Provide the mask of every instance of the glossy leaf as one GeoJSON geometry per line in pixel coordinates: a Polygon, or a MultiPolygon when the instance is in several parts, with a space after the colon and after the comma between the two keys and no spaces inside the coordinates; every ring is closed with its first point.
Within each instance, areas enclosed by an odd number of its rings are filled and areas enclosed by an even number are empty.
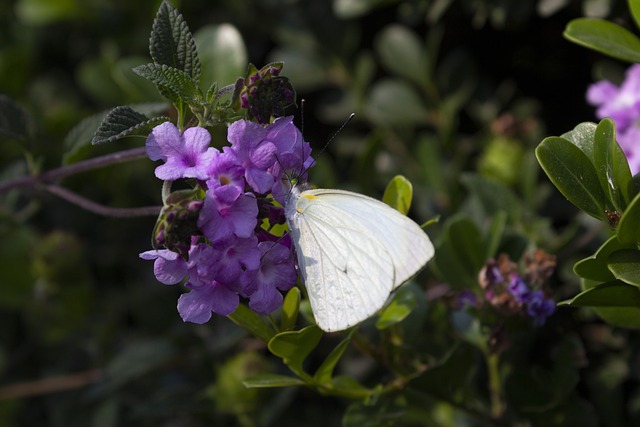
{"type": "Polygon", "coordinates": [[[423,43],[415,33],[406,27],[398,24],[392,24],[384,28],[377,37],[374,43],[374,47],[382,65],[393,74],[409,79],[420,86],[426,86],[429,82],[426,49],[423,43]]]}
{"type": "Polygon", "coordinates": [[[640,194],[638,194],[631,202],[623,213],[618,224],[617,230],[618,234],[617,235],[620,242],[628,244],[636,244],[640,243],[640,194]]]}
{"type": "Polygon", "coordinates": [[[181,71],[194,80],[199,82],[201,71],[201,66],[198,58],[196,45],[186,22],[183,17],[172,5],[168,0],[164,0],[161,5],[154,20],[151,32],[149,50],[154,62],[159,65],[164,65],[181,71]]]}
{"type": "Polygon", "coordinates": [[[269,342],[271,338],[276,334],[273,329],[264,319],[264,318],[243,304],[240,304],[233,313],[227,316],[232,321],[252,334],[265,342],[269,342]]]}
{"type": "Polygon", "coordinates": [[[283,332],[276,335],[269,341],[268,346],[269,350],[275,355],[283,359],[283,362],[295,373],[302,378],[310,377],[304,371],[302,367],[303,361],[318,344],[323,334],[321,330],[314,324],[298,331],[293,331],[283,332]]]}
{"type": "Polygon", "coordinates": [[[335,367],[344,353],[344,352],[350,343],[353,332],[353,330],[349,335],[338,344],[331,352],[316,371],[313,378],[315,383],[324,386],[332,387],[332,378],[335,367]]]}
{"type": "Polygon", "coordinates": [[[568,39],[576,43],[595,50],[615,58],[630,62],[640,62],[640,40],[631,32],[616,24],[604,20],[587,18],[582,18],[571,21],[565,29],[564,36],[568,39]]]}
{"type": "Polygon", "coordinates": [[[613,253],[608,257],[608,264],[609,270],[613,273],[616,278],[632,285],[640,287],[640,250],[636,249],[624,249],[613,253]]]}
{"type": "Polygon", "coordinates": [[[604,220],[605,198],[598,176],[591,160],[575,145],[569,141],[558,137],[548,137],[541,142],[536,149],[536,156],[541,166],[549,178],[563,195],[572,203],[587,213],[597,218],[604,220]]]}
{"type": "Polygon", "coordinates": [[[376,322],[376,328],[382,330],[400,322],[406,318],[413,310],[417,305],[417,297],[412,287],[402,287],[397,291],[392,300],[381,312],[376,322]]]}
{"type": "Polygon", "coordinates": [[[222,24],[220,25],[209,25],[198,30],[194,35],[202,65],[202,75],[205,77],[202,82],[205,86],[209,85],[212,81],[217,82],[220,87],[233,83],[239,77],[244,75],[248,60],[246,48],[242,36],[235,26],[228,24],[222,24]]]}
{"type": "Polygon", "coordinates": [[[400,212],[406,215],[410,209],[413,193],[413,188],[411,182],[403,176],[397,174],[389,183],[386,188],[382,198],[382,201],[400,212]]]}
{"type": "Polygon", "coordinates": [[[593,153],[595,141],[595,135],[598,124],[591,122],[584,122],[579,124],[572,130],[560,136],[562,138],[571,142],[583,151],[584,154],[594,163],[594,155],[593,153]]]}
{"type": "Polygon", "coordinates": [[[300,289],[297,287],[292,287],[287,293],[284,299],[282,306],[282,311],[281,330],[286,331],[291,329],[294,327],[298,317],[299,312],[300,300],[300,289]]]}
{"type": "Polygon", "coordinates": [[[563,302],[559,305],[586,307],[631,307],[640,308],[640,290],[636,287],[615,279],[614,281],[606,282],[588,289],[578,294],[570,300],[563,302]]]}
{"type": "Polygon", "coordinates": [[[611,119],[604,119],[598,125],[595,134],[593,151],[595,168],[601,183],[602,188],[608,196],[609,200],[616,209],[621,212],[625,209],[628,202],[628,186],[632,176],[629,167],[626,157],[616,141],[615,136],[615,125],[611,119]]]}
{"type": "Polygon", "coordinates": [[[605,282],[614,280],[615,278],[608,268],[608,259],[611,254],[616,251],[628,248],[628,246],[621,243],[615,235],[606,241],[598,250],[595,254],[579,261],[574,266],[574,272],[579,276],[583,278],[599,282],[605,282]]]}
{"type": "MultiPolygon", "coordinates": [[[[614,326],[625,328],[640,329],[640,308],[636,307],[613,306],[611,307],[591,307],[598,316],[608,323],[614,326]]],[[[585,279],[581,279],[581,284],[584,291],[603,285],[601,283],[585,279]]],[[[636,287],[625,283],[624,285],[628,287],[637,289],[636,287]]],[[[616,283],[622,283],[624,282],[616,281],[616,283]]]]}
{"type": "Polygon", "coordinates": [[[282,387],[301,386],[306,384],[304,381],[296,377],[274,374],[260,374],[243,380],[243,385],[248,388],[265,388],[282,387]]]}
{"type": "Polygon", "coordinates": [[[93,144],[100,144],[112,142],[127,136],[139,135],[146,137],[153,127],[170,119],[164,116],[149,118],[130,107],[126,106],[120,106],[111,110],[102,121],[96,131],[91,142],[93,144]]]}

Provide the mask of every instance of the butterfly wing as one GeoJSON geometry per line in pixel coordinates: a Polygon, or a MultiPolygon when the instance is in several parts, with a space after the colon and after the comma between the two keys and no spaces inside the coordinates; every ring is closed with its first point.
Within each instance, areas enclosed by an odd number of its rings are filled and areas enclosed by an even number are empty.
{"type": "Polygon", "coordinates": [[[383,306],[392,290],[416,273],[432,255],[433,249],[425,233],[413,221],[379,201],[359,194],[337,190],[310,190],[304,192],[295,201],[295,210],[290,210],[287,218],[296,250],[299,265],[317,324],[325,331],[335,331],[345,329],[358,323],[371,316],[383,306]],[[411,237],[412,233],[417,233],[425,239],[411,237]],[[422,249],[426,254],[413,253],[422,249]],[[418,240],[417,247],[412,245],[418,240]]]}

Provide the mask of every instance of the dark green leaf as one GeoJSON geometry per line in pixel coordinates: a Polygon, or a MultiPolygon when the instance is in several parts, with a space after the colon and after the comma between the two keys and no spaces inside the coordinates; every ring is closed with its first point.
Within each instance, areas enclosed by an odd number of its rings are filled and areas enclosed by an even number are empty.
{"type": "Polygon", "coordinates": [[[481,233],[475,223],[465,217],[460,217],[446,224],[445,233],[446,238],[453,248],[466,271],[476,277],[485,262],[486,251],[481,233]]]}
{"type": "Polygon", "coordinates": [[[635,0],[628,0],[628,5],[634,19],[636,26],[636,27],[640,28],[640,2],[639,2],[635,0]]]}
{"type": "Polygon", "coordinates": [[[4,135],[11,138],[22,140],[26,140],[29,136],[28,123],[28,117],[25,111],[9,97],[0,94],[0,135],[4,135]]]}
{"type": "Polygon", "coordinates": [[[313,378],[315,383],[323,387],[332,388],[332,378],[335,367],[339,361],[351,341],[351,338],[353,334],[353,329],[352,332],[335,347],[316,371],[313,378]]]}
{"type": "Polygon", "coordinates": [[[248,388],[262,388],[283,387],[300,386],[305,385],[305,382],[298,378],[284,375],[270,374],[260,374],[243,380],[244,386],[248,388]]]}
{"type": "Polygon", "coordinates": [[[618,279],[632,285],[640,287],[640,250],[634,249],[622,249],[611,254],[608,259],[608,265],[609,269],[614,275],[618,279]]]}
{"type": "Polygon", "coordinates": [[[487,240],[487,249],[486,258],[497,258],[498,252],[507,224],[507,213],[504,211],[498,211],[491,217],[491,223],[487,240]]]}
{"type": "Polygon", "coordinates": [[[397,174],[389,183],[386,188],[382,198],[382,201],[405,215],[407,214],[411,205],[413,190],[411,182],[403,176],[397,174]]]}
{"type": "Polygon", "coordinates": [[[428,116],[428,112],[421,97],[417,94],[416,90],[405,81],[397,79],[383,79],[376,83],[371,89],[368,101],[366,105],[367,110],[366,112],[374,121],[383,125],[394,126],[408,126],[426,122],[428,116]]]}
{"type": "Polygon", "coordinates": [[[91,142],[93,144],[99,144],[112,142],[127,136],[133,136],[138,135],[145,136],[150,132],[152,128],[161,123],[169,120],[169,118],[164,116],[155,117],[150,119],[144,115],[127,106],[119,106],[110,111],[106,116],[96,131],[91,142]]]}
{"type": "Polygon", "coordinates": [[[572,130],[560,136],[562,138],[571,142],[583,151],[588,158],[594,163],[594,157],[593,153],[595,137],[595,133],[597,128],[597,124],[590,122],[583,122],[578,125],[572,130]]]}
{"type": "Polygon", "coordinates": [[[604,20],[587,18],[582,18],[571,21],[567,26],[564,33],[566,38],[576,43],[598,51],[612,57],[630,62],[640,62],[640,40],[632,33],[620,26],[604,20]]]}
{"type": "Polygon", "coordinates": [[[181,102],[194,103],[200,98],[200,93],[197,82],[186,73],[178,69],[166,65],[152,64],[141,65],[132,70],[137,74],[153,82],[161,93],[173,102],[177,103],[181,102]]]}
{"type": "Polygon", "coordinates": [[[543,140],[536,149],[536,156],[541,166],[551,181],[568,200],[587,213],[604,221],[605,197],[597,174],[592,162],[581,149],[566,139],[555,137],[550,137],[543,140]]]}
{"type": "Polygon", "coordinates": [[[640,194],[637,194],[623,213],[618,224],[617,231],[620,242],[628,244],[636,244],[640,243],[640,194]]]}
{"type": "Polygon", "coordinates": [[[391,24],[384,28],[377,37],[374,44],[376,51],[382,65],[393,74],[400,77],[408,78],[420,86],[425,86],[429,84],[428,65],[428,60],[425,47],[419,37],[413,32],[406,27],[398,24],[391,24]]]}
{"type": "Polygon", "coordinates": [[[201,70],[200,62],[198,58],[196,45],[186,22],[181,15],[172,5],[168,0],[164,0],[161,5],[154,21],[150,38],[150,53],[152,58],[156,64],[163,65],[182,71],[194,81],[199,82],[200,78],[201,70]]]}
{"type": "Polygon", "coordinates": [[[615,280],[609,282],[603,283],[588,289],[580,293],[570,300],[561,303],[561,305],[584,307],[629,307],[640,308],[640,290],[637,286],[630,285],[619,280],[615,280]]]}
{"type": "Polygon", "coordinates": [[[392,300],[382,311],[376,322],[376,328],[382,330],[400,322],[406,318],[413,310],[417,305],[417,296],[414,291],[415,289],[411,287],[401,287],[395,294],[392,300]]]}
{"type": "Polygon", "coordinates": [[[202,83],[206,85],[212,82],[217,82],[220,87],[233,83],[237,80],[237,78],[244,75],[247,66],[248,60],[245,44],[239,31],[232,24],[222,24],[220,25],[211,25],[201,28],[194,34],[202,64],[202,73],[205,78],[202,83]]]}
{"type": "MultiPolygon", "coordinates": [[[[634,307],[610,306],[612,307],[591,307],[598,316],[608,323],[614,326],[625,328],[640,329],[640,308],[634,307]]],[[[581,282],[582,289],[586,291],[599,286],[603,284],[602,283],[586,279],[582,279],[581,282]]],[[[624,283],[624,285],[633,288],[638,289],[634,286],[624,283]]],[[[617,281],[617,283],[622,283],[624,282],[617,281]]],[[[598,296],[596,293],[594,297],[598,296]]]]}
{"type": "Polygon", "coordinates": [[[299,312],[300,300],[300,290],[298,287],[294,287],[288,291],[282,305],[282,311],[281,330],[286,331],[291,329],[294,327],[298,317],[299,312]]]}
{"type": "Polygon", "coordinates": [[[311,325],[299,331],[293,331],[283,332],[276,335],[269,341],[268,346],[269,350],[275,355],[283,359],[283,362],[295,373],[302,378],[310,377],[304,371],[302,365],[303,361],[318,344],[323,334],[321,330],[315,325],[311,325]]]}
{"type": "Polygon", "coordinates": [[[621,212],[626,208],[628,201],[628,186],[632,177],[626,157],[616,141],[615,136],[615,125],[611,119],[604,119],[599,123],[595,132],[593,158],[596,171],[603,189],[608,196],[610,201],[615,209],[621,212]]]}
{"type": "Polygon", "coordinates": [[[232,321],[265,342],[269,342],[275,334],[273,329],[264,319],[264,318],[243,304],[240,304],[233,313],[227,316],[232,321]]]}
{"type": "Polygon", "coordinates": [[[574,266],[574,272],[579,276],[583,278],[599,282],[607,282],[615,279],[615,278],[608,268],[608,257],[614,252],[619,250],[628,248],[630,246],[622,244],[616,236],[613,236],[606,241],[598,250],[595,254],[579,261],[574,266]]]}
{"type": "Polygon", "coordinates": [[[520,205],[518,199],[510,188],[501,182],[471,173],[464,173],[461,177],[461,181],[468,190],[472,198],[476,199],[487,217],[491,217],[500,212],[506,212],[511,221],[517,220],[520,216],[520,205]]]}

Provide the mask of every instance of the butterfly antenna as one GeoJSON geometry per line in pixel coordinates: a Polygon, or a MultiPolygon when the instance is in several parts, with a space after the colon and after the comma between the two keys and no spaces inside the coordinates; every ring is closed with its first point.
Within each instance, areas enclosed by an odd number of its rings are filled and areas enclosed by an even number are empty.
{"type": "Polygon", "coordinates": [[[329,145],[336,137],[346,126],[354,117],[356,113],[351,113],[349,116],[335,132],[331,136],[319,152],[318,156],[314,159],[312,164],[307,168],[302,171],[301,176],[311,167],[316,164],[318,157],[324,153],[326,149],[329,145]]]}

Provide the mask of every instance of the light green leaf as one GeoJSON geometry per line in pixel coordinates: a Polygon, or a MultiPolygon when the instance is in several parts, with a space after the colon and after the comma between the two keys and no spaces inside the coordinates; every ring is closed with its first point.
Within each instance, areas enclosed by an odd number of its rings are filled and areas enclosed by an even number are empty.
{"type": "Polygon", "coordinates": [[[138,135],[146,137],[153,127],[161,123],[169,120],[169,118],[164,116],[155,117],[150,119],[130,107],[124,106],[119,106],[110,111],[103,120],[96,131],[91,142],[93,144],[99,144],[112,142],[125,137],[138,135]]]}
{"type": "Polygon", "coordinates": [[[291,329],[294,327],[298,317],[299,312],[300,300],[300,289],[297,287],[292,287],[287,293],[284,299],[282,306],[282,311],[281,330],[286,331],[291,329]]]}
{"type": "Polygon", "coordinates": [[[382,311],[376,322],[376,329],[383,330],[404,320],[413,310],[417,305],[417,300],[418,296],[414,293],[414,288],[410,287],[401,287],[395,294],[392,300],[382,311]]]}
{"type": "Polygon", "coordinates": [[[350,343],[353,333],[353,329],[350,334],[337,345],[326,358],[316,371],[313,378],[315,384],[319,385],[326,388],[332,388],[332,378],[335,367],[350,343]]]}
{"type": "Polygon", "coordinates": [[[429,69],[426,48],[418,36],[412,31],[406,27],[398,24],[391,24],[384,28],[375,39],[374,46],[379,57],[382,65],[393,74],[406,78],[423,87],[428,85],[430,77],[428,74],[429,69]]]}
{"type": "Polygon", "coordinates": [[[385,190],[382,199],[383,202],[405,215],[407,214],[411,205],[413,190],[411,182],[403,176],[397,175],[390,181],[385,190]]]}
{"type": "Polygon", "coordinates": [[[253,335],[265,342],[269,342],[275,334],[273,329],[264,318],[243,304],[240,304],[233,313],[226,317],[249,332],[253,335]]]}
{"type": "Polygon", "coordinates": [[[178,69],[166,65],[152,64],[145,64],[132,69],[135,73],[153,82],[162,94],[176,104],[181,102],[191,103],[195,103],[201,96],[197,83],[186,73],[178,69]]]}
{"type": "Polygon", "coordinates": [[[604,119],[597,126],[594,139],[594,163],[602,188],[608,196],[610,201],[615,209],[621,212],[624,211],[628,202],[628,186],[632,177],[626,157],[616,141],[615,136],[615,125],[611,119],[604,119]]]}
{"type": "Polygon", "coordinates": [[[541,166],[551,181],[569,201],[587,213],[601,220],[606,220],[604,214],[605,208],[605,196],[599,181],[598,176],[592,162],[582,150],[568,140],[558,137],[547,137],[536,148],[536,156],[541,166]]]}
{"type": "Polygon", "coordinates": [[[283,359],[283,362],[295,373],[300,377],[310,379],[309,375],[304,372],[302,365],[304,360],[317,345],[322,337],[323,333],[316,325],[311,325],[299,331],[293,331],[283,332],[276,335],[269,341],[268,346],[269,350],[275,355],[283,359]]]}
{"type": "Polygon", "coordinates": [[[628,5],[631,12],[636,25],[636,27],[640,28],[640,3],[636,0],[628,0],[628,5]]]}
{"type": "Polygon", "coordinates": [[[296,377],[274,374],[260,374],[243,380],[243,385],[248,388],[266,388],[281,387],[302,386],[306,384],[304,381],[296,377]]]}
{"type": "Polygon", "coordinates": [[[195,81],[199,82],[201,71],[200,62],[198,58],[196,45],[186,22],[182,16],[173,6],[170,1],[164,0],[161,5],[158,11],[154,21],[150,38],[150,53],[155,63],[159,65],[164,65],[181,71],[195,81]]]}
{"type": "Polygon", "coordinates": [[[618,279],[632,285],[640,287],[640,250],[634,249],[624,249],[611,254],[608,259],[608,268],[614,275],[618,279]]]}
{"type": "Polygon", "coordinates": [[[640,243],[640,194],[637,194],[623,213],[617,228],[617,235],[620,242],[628,244],[636,244],[640,243]]]}
{"type": "Polygon", "coordinates": [[[570,21],[565,30],[564,36],[568,39],[576,43],[595,50],[615,58],[630,62],[640,62],[640,40],[634,34],[620,26],[604,20],[587,18],[581,18],[570,21]]]}
{"type": "Polygon", "coordinates": [[[241,35],[237,29],[232,24],[223,24],[219,25],[208,25],[198,30],[194,35],[202,65],[202,70],[203,80],[200,87],[206,88],[213,82],[217,82],[220,87],[233,83],[240,77],[244,75],[248,61],[247,51],[241,35]]]}

